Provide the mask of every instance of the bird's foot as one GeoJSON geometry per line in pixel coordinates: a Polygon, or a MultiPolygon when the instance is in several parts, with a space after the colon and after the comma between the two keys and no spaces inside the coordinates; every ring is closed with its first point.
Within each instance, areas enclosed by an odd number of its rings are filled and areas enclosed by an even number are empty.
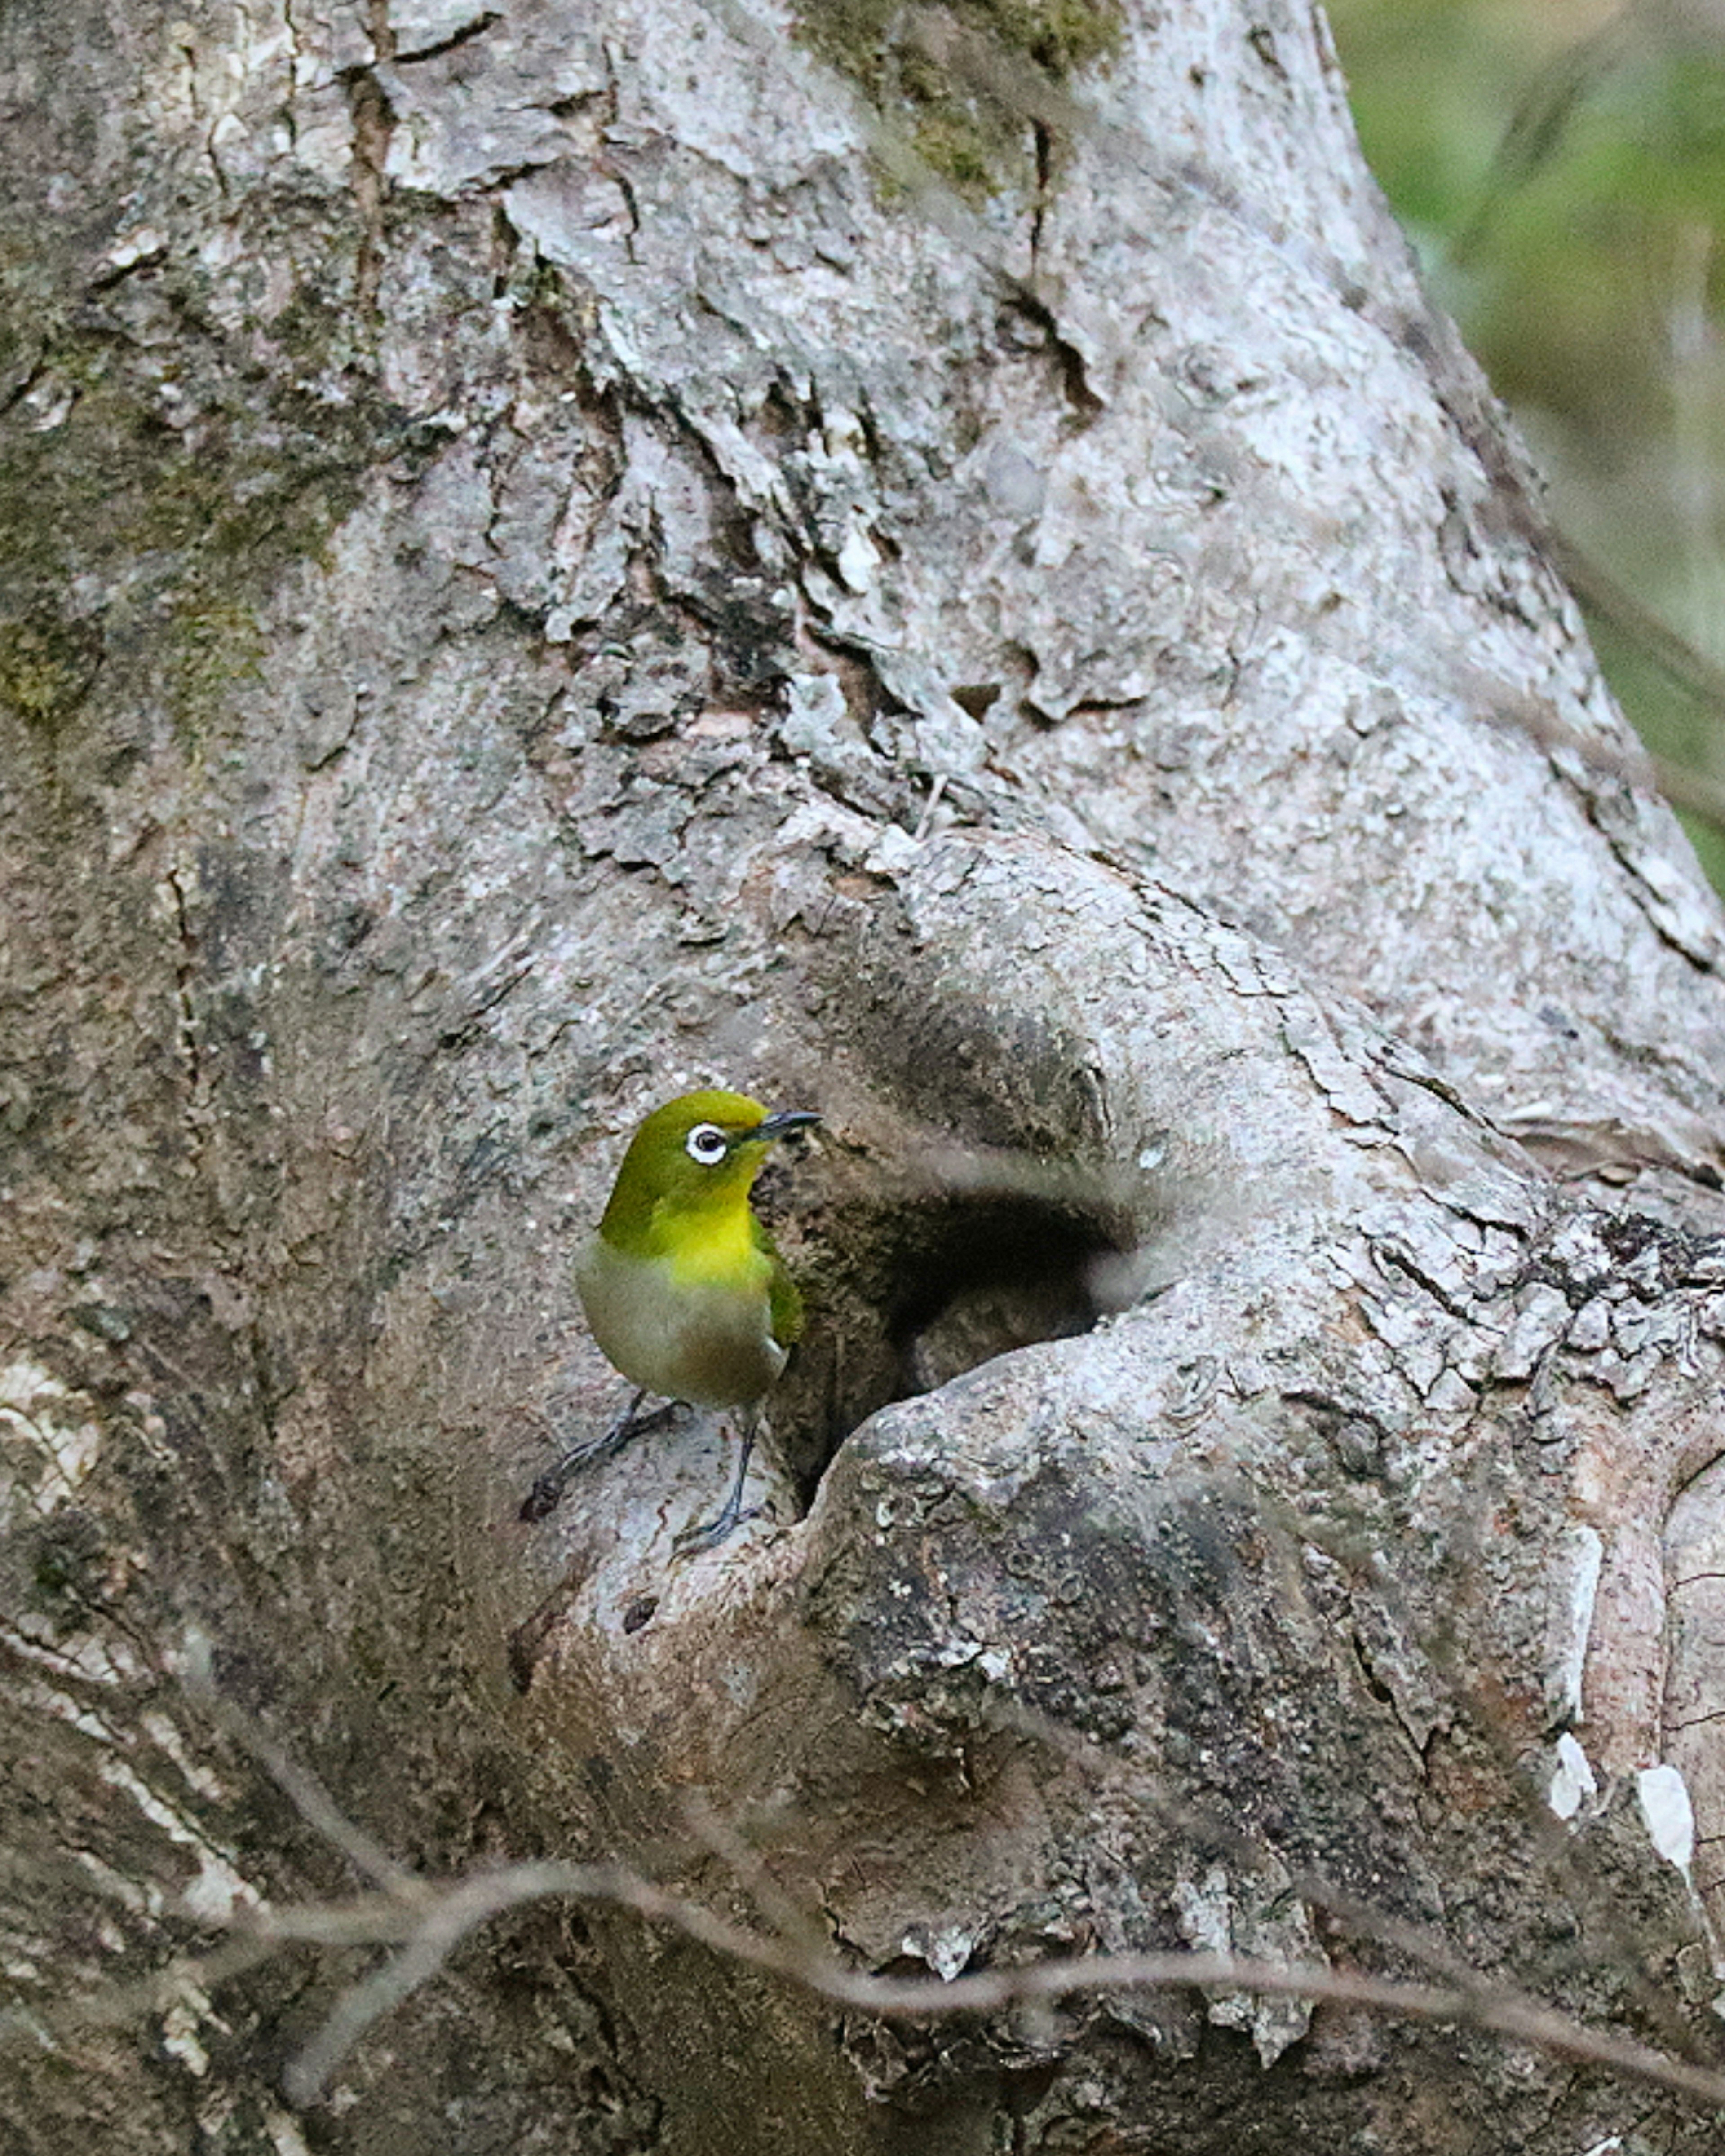
{"type": "Polygon", "coordinates": [[[558,1460],[536,1480],[519,1510],[518,1518],[531,1523],[543,1519],[554,1510],[570,1481],[584,1468],[615,1454],[637,1436],[665,1426],[675,1415],[678,1404],[668,1401],[644,1415],[636,1414],[642,1394],[639,1395],[600,1436],[585,1440],[565,1452],[558,1460]]]}
{"type": "Polygon", "coordinates": [[[681,1531],[673,1543],[672,1562],[721,1545],[745,1520],[761,1516],[762,1507],[743,1507],[749,1466],[757,1435],[757,1411],[752,1407],[742,1424],[741,1450],[736,1474],[725,1504],[717,1516],[709,1522],[681,1531]]]}
{"type": "Polygon", "coordinates": [[[765,1508],[759,1505],[743,1507],[736,1502],[728,1502],[717,1516],[710,1522],[680,1531],[674,1539],[671,1560],[678,1561],[719,1546],[744,1522],[763,1516],[765,1508]]]}

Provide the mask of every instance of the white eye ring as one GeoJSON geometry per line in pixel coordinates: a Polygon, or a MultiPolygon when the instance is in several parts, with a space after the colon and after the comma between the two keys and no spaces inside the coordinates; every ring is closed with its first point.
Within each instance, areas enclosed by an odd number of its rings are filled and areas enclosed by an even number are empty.
{"type": "Polygon", "coordinates": [[[699,1164],[706,1167],[715,1166],[723,1160],[728,1149],[728,1141],[723,1130],[712,1123],[700,1123],[690,1131],[685,1141],[685,1150],[690,1157],[699,1164]]]}

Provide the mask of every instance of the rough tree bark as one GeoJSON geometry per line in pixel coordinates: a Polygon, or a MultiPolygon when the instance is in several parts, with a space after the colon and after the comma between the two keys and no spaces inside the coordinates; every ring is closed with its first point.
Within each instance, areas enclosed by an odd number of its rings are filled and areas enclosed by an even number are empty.
{"type": "Polygon", "coordinates": [[[1720,916],[1669,814],[1649,793],[1539,536],[1528,479],[1362,169],[1322,21],[1292,0],[776,12],[759,0],[13,2],[0,18],[5,153],[0,401],[3,1166],[6,2116],[26,2149],[765,2151],[1712,2148],[1697,2107],[1499,2038],[1237,1995],[1137,1994],[963,2024],[875,2025],[619,1915],[549,1903],[501,1917],[346,2060],[330,2101],[296,2112],[280,2076],[364,1962],[282,1959],[112,2025],[61,2010],[212,1941],[234,1912],[352,1890],[343,1861],[177,1682],[199,1634],[223,1686],[396,1857],[432,1875],[524,1853],[614,1854],[737,1914],[745,1886],[686,1821],[696,1788],[847,1962],[925,1972],[1181,1943],[1420,1974],[1414,1922],[1484,1973],[1706,2058],[1725,1821],[1717,1394],[1725,1318],[1720,916]],[[722,1078],[830,1119],[773,1202],[814,1314],[760,1472],[773,1516],[676,1568],[669,1538],[721,1487],[721,1434],[688,1419],[583,1481],[544,1528],[515,1516],[552,1443],[615,1405],[566,1269],[634,1118],[680,1085],[722,1078]]]}

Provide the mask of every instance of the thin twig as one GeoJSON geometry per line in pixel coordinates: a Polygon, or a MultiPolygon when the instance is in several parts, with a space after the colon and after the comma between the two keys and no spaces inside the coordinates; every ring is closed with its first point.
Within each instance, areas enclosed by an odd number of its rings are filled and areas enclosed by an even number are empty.
{"type": "MultiPolygon", "coordinates": [[[[721,1957],[780,1977],[845,2010],[890,2018],[941,2018],[1121,1990],[1182,1988],[1295,1998],[1480,2029],[1706,2104],[1725,2107],[1725,2075],[1676,2059],[1626,2037],[1596,2030],[1527,1994],[1461,1967],[1442,1943],[1337,1895],[1321,1880],[1296,1880],[1295,1891],[1443,1970],[1446,1984],[1413,1984],[1347,1969],[1210,1953],[1148,1953],[1093,1956],[963,1974],[948,1981],[880,1977],[845,1964],[734,1835],[708,1820],[696,1822],[703,1840],[726,1856],[780,1929],[755,1933],[617,1864],[536,1860],[434,1881],[408,1873],[347,1819],[316,1779],[286,1756],[239,1707],[214,1695],[207,1642],[193,1642],[188,1685],[336,1850],[385,1882],[378,1891],[335,1902],[236,1910],[228,1943],[211,1954],[181,1958],[141,1985],[119,1989],[61,2010],[71,2019],[109,2023],[211,1986],[293,1947],[398,1947],[401,1950],[344,1993],[317,2035],[288,2067],[284,2087],[295,2102],[313,2102],[365,2033],[434,1978],[468,1937],[496,1916],[540,1900],[566,1897],[614,1906],[679,1932],[721,1957]]],[[[42,2020],[15,2014],[0,2019],[0,2037],[46,2041],[42,2020]]]]}
{"type": "Polygon", "coordinates": [[[255,1760],[298,1810],[303,1820],[377,1887],[394,1893],[409,1890],[416,1884],[413,1875],[396,1862],[377,1840],[344,1814],[313,1774],[284,1752],[254,1719],[221,1694],[215,1685],[209,1641],[200,1631],[187,1635],[181,1683],[189,1697],[255,1760]]]}
{"type": "Polygon", "coordinates": [[[830,1949],[814,1918],[781,1887],[761,1857],[728,1823],[720,1817],[701,1791],[690,1791],[682,1797],[681,1807],[690,1833],[721,1858],[745,1888],[758,1911],[778,1937],[803,1950],[824,1954],[830,1949]]]}
{"type": "MultiPolygon", "coordinates": [[[[1725,2107],[1725,2075],[1672,2059],[1630,2039],[1597,2030],[1522,1994],[1487,1984],[1418,1984],[1311,1964],[1283,1964],[1224,1954],[1151,1953],[1096,1956],[961,1974],[951,1980],[885,1978],[848,1967],[832,1954],[776,1935],[754,1933],[619,1866],[540,1860],[472,1875],[440,1889],[423,1886],[411,1901],[381,1893],[352,1902],[256,1914],[248,1924],[257,1943],[293,1944],[401,1943],[403,1953],[346,1994],[318,2035],[289,2069],[288,2087],[295,2102],[311,2102],[363,2033],[433,1976],[470,1933],[496,1915],[541,1899],[566,1896],[614,1905],[680,1932],[724,1958],[783,1978],[844,2009],[891,2019],[942,2018],[1115,1991],[1151,1989],[1216,1989],[1322,2001],[1409,2018],[1472,2026],[1710,2105],[1725,2107]]],[[[209,1979],[213,1964],[193,1960],[166,1973],[162,1983],[172,1992],[209,1979]]]]}

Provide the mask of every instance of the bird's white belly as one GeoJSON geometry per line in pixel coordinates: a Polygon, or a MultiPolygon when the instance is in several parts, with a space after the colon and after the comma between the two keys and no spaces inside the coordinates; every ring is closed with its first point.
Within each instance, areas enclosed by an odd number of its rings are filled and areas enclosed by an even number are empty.
{"type": "Polygon", "coordinates": [[[595,1235],[577,1264],[576,1280],[588,1323],[600,1349],[623,1375],[656,1394],[708,1407],[741,1407],[761,1399],[784,1367],[788,1352],[771,1336],[769,1297],[707,1282],[678,1281],[664,1260],[624,1258],[595,1235]]]}

